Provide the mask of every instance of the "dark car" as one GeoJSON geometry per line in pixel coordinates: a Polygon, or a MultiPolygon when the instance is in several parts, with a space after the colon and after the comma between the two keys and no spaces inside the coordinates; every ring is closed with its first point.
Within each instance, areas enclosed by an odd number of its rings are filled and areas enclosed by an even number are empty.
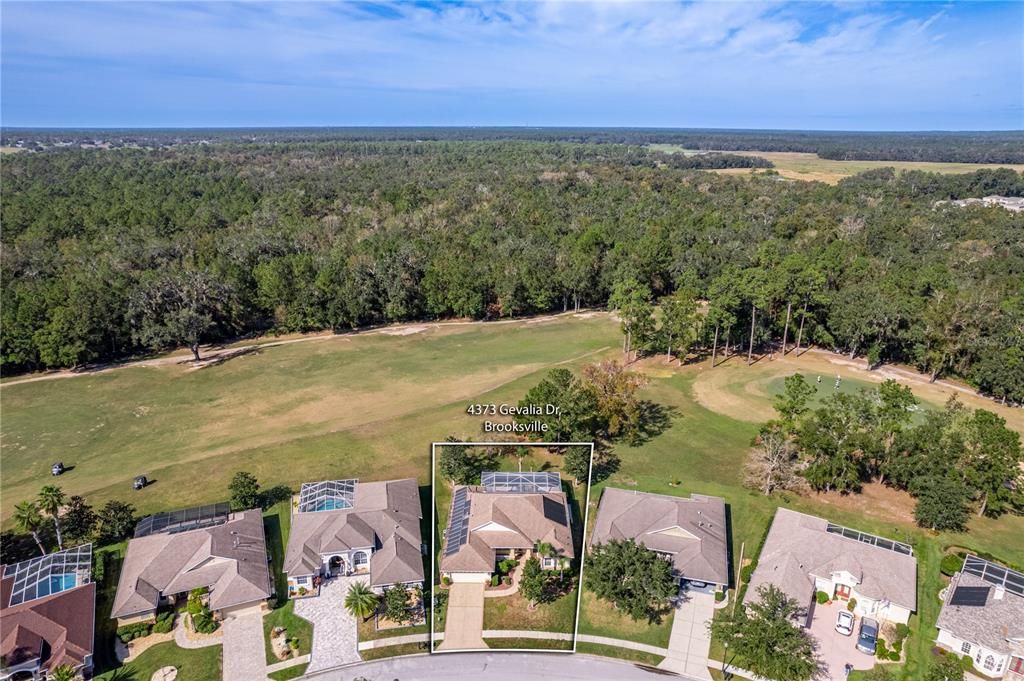
{"type": "Polygon", "coordinates": [[[136,476],[133,481],[133,490],[140,490],[146,487],[148,483],[147,477],[143,476],[136,476]]]}
{"type": "Polygon", "coordinates": [[[55,476],[59,476],[65,472],[65,465],[61,462],[56,462],[51,467],[51,475],[55,476]]]}
{"type": "Polygon", "coordinates": [[[879,627],[878,622],[872,619],[867,618],[863,618],[860,626],[856,648],[860,651],[870,655],[874,655],[876,651],[879,627]]]}

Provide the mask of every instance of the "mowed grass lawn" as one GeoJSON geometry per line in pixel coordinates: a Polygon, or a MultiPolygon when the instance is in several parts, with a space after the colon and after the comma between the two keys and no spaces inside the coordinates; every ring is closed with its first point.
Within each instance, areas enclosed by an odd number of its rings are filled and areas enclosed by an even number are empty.
{"type": "Polygon", "coordinates": [[[372,479],[412,476],[428,483],[430,442],[450,435],[479,436],[480,419],[464,414],[467,403],[478,400],[516,400],[554,364],[581,362],[619,344],[617,325],[604,315],[506,323],[463,325],[426,325],[421,332],[408,335],[372,334],[330,337],[268,348],[196,371],[184,365],[121,368],[106,373],[2,386],[3,418],[0,431],[4,468],[1,510],[6,527],[15,503],[35,496],[42,485],[58,482],[67,494],[83,494],[95,507],[110,499],[128,500],[144,513],[224,500],[229,478],[239,469],[254,472],[265,486],[341,477],[372,479]],[[131,479],[143,473],[156,482],[139,493],[131,490],[131,479]],[[55,481],[48,472],[55,460],[73,468],[55,481]]]}
{"type": "Polygon", "coordinates": [[[483,625],[484,630],[523,630],[568,633],[574,633],[577,596],[575,589],[552,602],[540,604],[531,610],[527,601],[518,593],[506,597],[494,598],[485,598],[483,625]]]}
{"type": "Polygon", "coordinates": [[[145,651],[137,658],[118,668],[95,677],[99,681],[144,681],[152,678],[153,673],[165,666],[175,667],[177,671],[177,679],[184,681],[220,681],[222,676],[221,667],[222,645],[196,649],[182,649],[172,641],[155,645],[145,651]]]}

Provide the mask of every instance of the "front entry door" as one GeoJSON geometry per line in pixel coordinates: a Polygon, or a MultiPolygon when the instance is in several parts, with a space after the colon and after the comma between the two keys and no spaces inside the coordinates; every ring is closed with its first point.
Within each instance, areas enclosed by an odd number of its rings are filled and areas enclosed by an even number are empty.
{"type": "Polygon", "coordinates": [[[837,585],[836,592],[836,598],[844,600],[848,600],[851,594],[851,587],[847,585],[837,585]]]}

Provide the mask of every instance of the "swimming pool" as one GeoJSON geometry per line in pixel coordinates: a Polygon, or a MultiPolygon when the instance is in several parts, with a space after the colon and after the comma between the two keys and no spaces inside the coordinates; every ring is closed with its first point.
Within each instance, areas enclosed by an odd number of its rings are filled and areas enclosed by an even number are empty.
{"type": "Polygon", "coordinates": [[[351,504],[347,501],[343,499],[326,499],[319,502],[315,505],[313,510],[316,512],[351,508],[351,504]]]}
{"type": "Polygon", "coordinates": [[[37,587],[37,598],[61,592],[75,587],[77,582],[75,574],[63,574],[50,576],[48,580],[40,581],[37,587]]]}

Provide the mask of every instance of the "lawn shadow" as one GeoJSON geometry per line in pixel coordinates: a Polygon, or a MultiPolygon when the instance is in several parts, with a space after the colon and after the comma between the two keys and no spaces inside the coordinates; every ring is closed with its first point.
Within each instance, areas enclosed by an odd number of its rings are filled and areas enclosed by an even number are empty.
{"type": "Polygon", "coordinates": [[[279,485],[263,490],[260,494],[260,505],[265,511],[279,502],[290,500],[293,494],[293,490],[286,485],[279,485]]]}
{"type": "Polygon", "coordinates": [[[633,446],[638,446],[665,432],[672,426],[674,418],[680,414],[675,407],[662,405],[649,400],[643,400],[638,405],[640,414],[639,423],[639,431],[636,437],[629,443],[633,446]]]}
{"type": "Polygon", "coordinates": [[[275,595],[277,596],[277,606],[282,607],[287,601],[288,588],[287,579],[282,570],[284,555],[284,543],[280,517],[275,514],[264,516],[264,530],[268,551],[271,557],[271,569],[274,582],[275,595]]]}
{"type": "Polygon", "coordinates": [[[609,446],[595,442],[595,446],[591,472],[591,482],[594,484],[605,480],[618,471],[621,464],[621,460],[609,446]]]}
{"type": "Polygon", "coordinates": [[[137,670],[132,665],[127,665],[115,669],[106,677],[105,681],[145,681],[139,678],[137,670]]]}

